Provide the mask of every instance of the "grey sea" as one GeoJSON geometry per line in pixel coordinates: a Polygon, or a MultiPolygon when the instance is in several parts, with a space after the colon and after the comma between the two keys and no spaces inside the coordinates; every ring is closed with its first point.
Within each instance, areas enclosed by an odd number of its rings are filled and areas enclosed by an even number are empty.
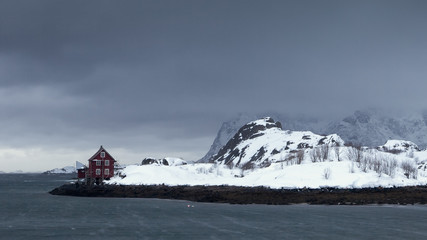
{"type": "Polygon", "coordinates": [[[88,198],[57,196],[49,195],[48,191],[69,181],[72,176],[67,175],[17,174],[0,174],[0,239],[175,239],[308,239],[427,239],[427,206],[321,206],[299,205],[280,206],[258,205],[240,205],[201,203],[173,200],[117,198],[88,198]]]}

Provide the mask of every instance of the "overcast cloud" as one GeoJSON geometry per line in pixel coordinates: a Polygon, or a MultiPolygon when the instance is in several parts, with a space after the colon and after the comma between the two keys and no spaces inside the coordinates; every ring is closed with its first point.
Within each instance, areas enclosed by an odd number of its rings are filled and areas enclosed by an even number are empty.
{"type": "Polygon", "coordinates": [[[203,156],[212,142],[221,123],[241,112],[257,113],[272,111],[283,113],[302,113],[315,116],[337,116],[351,113],[356,109],[374,106],[416,110],[425,108],[427,77],[427,2],[423,1],[156,1],[33,1],[5,0],[0,2],[0,160],[2,171],[26,170],[41,170],[73,164],[75,160],[84,161],[102,144],[123,163],[134,163],[147,156],[161,157],[175,156],[194,161],[203,156]]]}

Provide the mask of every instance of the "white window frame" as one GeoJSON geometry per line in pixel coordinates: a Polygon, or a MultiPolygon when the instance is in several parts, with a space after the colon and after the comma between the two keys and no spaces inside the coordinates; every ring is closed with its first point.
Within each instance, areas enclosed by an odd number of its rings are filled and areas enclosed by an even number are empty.
{"type": "Polygon", "coordinates": [[[95,160],[96,162],[96,166],[102,166],[102,164],[101,160],[95,160]]]}
{"type": "Polygon", "coordinates": [[[108,169],[104,169],[104,175],[109,175],[110,174],[109,171],[111,169],[106,168],[108,169]]]}
{"type": "Polygon", "coordinates": [[[105,160],[104,163],[105,166],[109,166],[110,164],[109,160],[105,160]]]}
{"type": "Polygon", "coordinates": [[[105,158],[105,152],[101,152],[100,155],[101,158],[105,158]]]}
{"type": "Polygon", "coordinates": [[[101,169],[96,169],[96,175],[101,175],[101,169]]]}

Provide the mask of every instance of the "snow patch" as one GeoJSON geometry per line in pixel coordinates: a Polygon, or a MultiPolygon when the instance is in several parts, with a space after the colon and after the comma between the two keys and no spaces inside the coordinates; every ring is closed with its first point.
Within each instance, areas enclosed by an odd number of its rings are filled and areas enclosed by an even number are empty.
{"type": "Polygon", "coordinates": [[[45,174],[69,174],[76,173],[76,168],[73,166],[66,166],[62,168],[54,168],[54,169],[43,172],[45,174]]]}
{"type": "Polygon", "coordinates": [[[416,144],[410,141],[400,140],[389,140],[383,145],[378,147],[377,149],[381,151],[396,153],[406,152],[411,151],[420,151],[420,150],[416,144]]]}

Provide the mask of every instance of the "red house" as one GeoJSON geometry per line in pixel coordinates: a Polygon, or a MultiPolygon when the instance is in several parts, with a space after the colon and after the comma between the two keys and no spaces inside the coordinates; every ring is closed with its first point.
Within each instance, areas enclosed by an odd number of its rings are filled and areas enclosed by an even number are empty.
{"type": "Polygon", "coordinates": [[[114,163],[117,161],[101,146],[99,150],[88,160],[88,167],[78,169],[78,178],[80,179],[84,178],[86,180],[86,184],[90,185],[94,184],[102,184],[103,180],[107,180],[114,176],[114,163]]]}
{"type": "Polygon", "coordinates": [[[85,179],[86,175],[85,172],[86,174],[87,167],[83,164],[80,162],[76,161],[76,165],[77,175],[78,173],[77,178],[78,180],[83,179],[85,179]]]}

